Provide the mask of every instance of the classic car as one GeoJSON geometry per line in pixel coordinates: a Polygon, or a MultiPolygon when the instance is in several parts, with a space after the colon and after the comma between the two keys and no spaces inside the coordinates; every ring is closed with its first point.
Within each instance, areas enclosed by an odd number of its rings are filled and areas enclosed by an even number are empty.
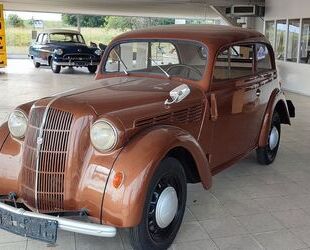
{"type": "Polygon", "coordinates": [[[38,68],[42,65],[49,65],[54,73],[60,73],[62,67],[87,67],[90,73],[95,73],[100,62],[102,52],[99,48],[87,46],[83,37],[80,32],[72,30],[56,29],[50,29],[52,30],[47,30],[38,34],[35,42],[30,46],[29,51],[29,56],[33,61],[35,67],[38,68]]]}
{"type": "Polygon", "coordinates": [[[281,124],[290,124],[290,118],[295,116],[294,104],[286,99],[278,79],[273,49],[270,44],[262,34],[251,30],[224,26],[194,25],[176,25],[129,32],[116,37],[106,49],[96,76],[97,83],[84,89],[74,90],[21,105],[10,115],[8,120],[0,129],[0,227],[11,232],[49,242],[56,242],[57,229],[98,236],[113,237],[120,228],[128,230],[133,249],[167,249],[175,238],[182,222],[187,198],[187,183],[201,183],[205,189],[211,188],[213,176],[247,155],[256,149],[258,162],[264,165],[270,164],[275,160],[280,142],[281,124]]]}

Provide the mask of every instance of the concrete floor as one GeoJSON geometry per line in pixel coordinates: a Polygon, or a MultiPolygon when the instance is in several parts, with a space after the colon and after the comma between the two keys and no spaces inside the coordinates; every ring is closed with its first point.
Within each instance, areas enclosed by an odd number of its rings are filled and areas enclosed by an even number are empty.
{"type": "MultiPolygon", "coordinates": [[[[296,106],[297,118],[293,120],[293,127],[283,127],[281,144],[277,159],[273,165],[266,167],[257,164],[254,153],[244,160],[218,175],[214,179],[214,187],[209,191],[204,191],[200,185],[188,185],[188,203],[185,217],[180,231],[171,249],[189,249],[193,250],[210,249],[242,249],[246,250],[263,249],[281,250],[310,249],[310,151],[309,147],[310,139],[310,97],[293,94],[287,94],[296,106]]],[[[47,68],[34,69],[31,62],[23,60],[10,60],[8,68],[0,71],[0,115],[0,123],[6,119],[10,111],[18,104],[73,88],[91,85],[94,77],[90,75],[85,71],[75,70],[73,72],[68,70],[59,75],[55,75],[47,68]]],[[[0,249],[63,249],[67,250],[76,249],[106,249],[111,250],[130,249],[126,232],[122,231],[113,239],[98,238],[63,232],[59,232],[59,240],[56,246],[48,246],[43,243],[20,237],[0,230],[0,249]]]]}

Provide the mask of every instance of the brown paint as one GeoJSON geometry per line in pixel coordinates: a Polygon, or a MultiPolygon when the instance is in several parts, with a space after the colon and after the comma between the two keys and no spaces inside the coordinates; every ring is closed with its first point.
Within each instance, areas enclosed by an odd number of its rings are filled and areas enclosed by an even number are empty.
{"type": "MultiPolygon", "coordinates": [[[[262,74],[226,81],[216,84],[212,81],[215,60],[220,50],[232,44],[247,44],[255,42],[268,44],[267,40],[258,32],[231,27],[202,25],[188,26],[177,25],[130,32],[117,37],[107,49],[101,63],[101,70],[109,51],[115,43],[132,39],[168,39],[196,41],[203,44],[208,48],[209,58],[202,80],[194,81],[179,78],[167,79],[161,76],[143,75],[106,74],[99,70],[96,77],[97,83],[85,89],[72,91],[62,95],[52,104],[51,108],[74,114],[70,130],[64,176],[63,207],[67,211],[87,209],[93,222],[114,225],[118,227],[131,227],[139,224],[149,183],[160,161],[173,149],[182,148],[188,151],[194,159],[202,184],[206,189],[211,187],[212,181],[211,176],[228,167],[259,146],[266,145],[272,114],[277,103],[282,102],[287,111],[285,99],[278,82],[273,80],[276,76],[276,70],[262,74]],[[90,127],[98,118],[106,118],[114,124],[119,134],[119,140],[115,149],[108,153],[98,152],[90,142],[90,127]],[[188,84],[192,93],[180,103],[168,106],[163,103],[169,96],[169,91],[183,83],[188,84]],[[112,185],[114,175],[121,171],[124,175],[123,184],[117,189],[112,185]],[[259,87],[261,94],[259,98],[255,93],[259,87]],[[198,115],[192,118],[193,109],[198,115]]],[[[17,193],[20,201],[28,205],[31,210],[36,209],[21,195],[22,173],[25,141],[12,138],[5,123],[0,129],[0,194],[17,193]]],[[[54,98],[50,97],[22,105],[19,108],[29,115],[38,107],[44,107],[54,98]]],[[[271,58],[274,67],[274,56],[272,52],[271,58]]]]}

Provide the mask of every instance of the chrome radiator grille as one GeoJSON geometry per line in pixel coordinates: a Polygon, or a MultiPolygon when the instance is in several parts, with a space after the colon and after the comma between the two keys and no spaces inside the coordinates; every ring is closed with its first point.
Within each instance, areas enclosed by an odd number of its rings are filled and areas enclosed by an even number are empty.
{"type": "Polygon", "coordinates": [[[24,151],[22,161],[21,190],[23,199],[32,207],[37,209],[42,212],[55,211],[62,211],[64,208],[64,177],[68,152],[68,145],[71,125],[74,117],[71,113],[51,108],[48,110],[43,128],[42,139],[42,143],[39,147],[39,152],[37,146],[37,140],[45,111],[45,107],[33,108],[30,114],[28,128],[24,146],[24,151]],[[39,158],[37,162],[37,154],[39,158]]]}

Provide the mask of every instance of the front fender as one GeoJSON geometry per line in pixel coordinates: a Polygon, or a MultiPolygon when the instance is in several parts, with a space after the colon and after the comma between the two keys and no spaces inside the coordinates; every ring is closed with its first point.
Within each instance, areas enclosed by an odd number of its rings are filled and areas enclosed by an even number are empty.
{"type": "Polygon", "coordinates": [[[140,222],[150,181],[160,162],[167,154],[172,149],[178,147],[183,147],[191,153],[196,163],[203,185],[207,188],[211,186],[211,175],[209,165],[205,155],[195,138],[186,132],[178,128],[170,126],[164,126],[145,131],[134,138],[124,148],[115,162],[107,183],[103,201],[102,212],[102,223],[113,225],[120,227],[132,227],[138,225],[140,222]],[[124,174],[124,180],[122,185],[118,189],[114,188],[112,183],[115,173],[120,172],[121,170],[124,174]]]}
{"type": "Polygon", "coordinates": [[[290,117],[284,93],[281,90],[277,89],[271,94],[271,96],[266,109],[262,126],[258,142],[258,147],[263,147],[267,145],[268,138],[270,127],[272,122],[272,118],[274,111],[277,107],[281,107],[280,117],[281,119],[281,123],[289,124],[290,126],[290,117]]]}
{"type": "Polygon", "coordinates": [[[1,149],[7,138],[9,134],[9,131],[7,122],[5,122],[0,128],[0,152],[1,150],[1,149]]]}

